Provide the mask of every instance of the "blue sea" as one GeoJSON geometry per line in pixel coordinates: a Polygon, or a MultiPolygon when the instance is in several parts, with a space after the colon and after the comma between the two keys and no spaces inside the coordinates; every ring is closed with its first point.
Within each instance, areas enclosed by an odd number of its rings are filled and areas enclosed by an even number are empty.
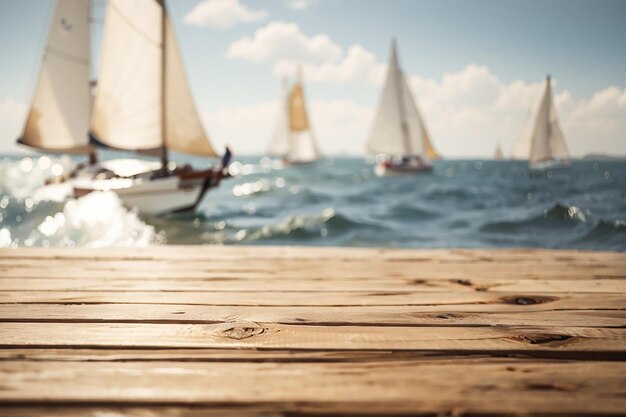
{"type": "MultiPolygon", "coordinates": [[[[40,188],[47,177],[69,170],[76,161],[66,157],[34,155],[0,157],[0,247],[141,246],[151,244],[298,245],[329,246],[436,248],[488,248],[511,247],[566,248],[626,251],[626,161],[574,161],[570,167],[530,175],[526,163],[515,161],[460,160],[435,161],[433,173],[399,177],[379,178],[374,175],[371,164],[360,158],[326,158],[313,165],[280,168],[267,158],[247,157],[236,160],[231,168],[235,176],[207,194],[197,212],[152,218],[124,207],[114,193],[96,193],[74,200],[44,193],[40,188]]],[[[188,160],[198,168],[207,163],[200,160],[188,160]]]]}

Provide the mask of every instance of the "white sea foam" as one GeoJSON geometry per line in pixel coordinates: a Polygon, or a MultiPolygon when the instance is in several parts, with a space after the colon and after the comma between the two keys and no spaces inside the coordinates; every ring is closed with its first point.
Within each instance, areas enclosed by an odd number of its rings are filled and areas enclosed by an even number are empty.
{"type": "Polygon", "coordinates": [[[303,215],[290,216],[275,224],[271,225],[266,225],[256,228],[239,228],[232,225],[229,229],[224,222],[215,225],[215,231],[202,233],[202,239],[207,243],[220,243],[218,244],[255,241],[263,239],[267,239],[280,236],[286,236],[295,231],[301,229],[314,230],[322,236],[326,236],[328,231],[324,225],[331,219],[336,216],[335,210],[331,208],[326,208],[320,212],[303,215]]]}
{"type": "Polygon", "coordinates": [[[40,157],[25,157],[19,160],[4,158],[0,161],[0,193],[23,199],[30,197],[37,201],[39,200],[35,197],[36,190],[43,186],[48,178],[59,175],[71,169],[73,164],[70,158],[66,156],[56,158],[52,158],[44,155],[40,157]]]}
{"type": "Polygon", "coordinates": [[[68,247],[83,246],[92,248],[115,246],[144,246],[156,242],[156,234],[154,228],[141,221],[135,212],[129,211],[122,206],[122,202],[114,192],[94,192],[75,200],[70,200],[65,203],[62,210],[52,215],[47,214],[49,207],[44,210],[37,210],[37,206],[45,203],[36,203],[31,213],[27,215],[20,215],[20,219],[0,229],[0,247],[38,246],[43,247],[68,247]]]}
{"type": "Polygon", "coordinates": [[[103,192],[91,193],[78,199],[70,199],[71,186],[62,184],[44,186],[46,179],[71,169],[72,163],[69,158],[58,158],[43,156],[38,158],[25,157],[19,160],[4,159],[0,161],[0,247],[36,246],[41,247],[72,247],[143,246],[158,242],[158,237],[153,227],[144,223],[135,212],[127,210],[115,192],[103,192]]]}

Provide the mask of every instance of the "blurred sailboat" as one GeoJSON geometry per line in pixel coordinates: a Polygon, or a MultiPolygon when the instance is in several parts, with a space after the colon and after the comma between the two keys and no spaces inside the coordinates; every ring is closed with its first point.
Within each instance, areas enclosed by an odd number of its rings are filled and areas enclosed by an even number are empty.
{"type": "Polygon", "coordinates": [[[118,194],[127,206],[136,207],[144,213],[157,214],[195,209],[208,189],[218,185],[223,177],[230,155],[228,151],[220,167],[197,170],[170,162],[168,156],[169,150],[205,157],[217,157],[199,119],[188,84],[173,28],[162,0],[109,0],[106,14],[101,65],[96,96],[91,111],[89,88],[89,3],[82,0],[58,0],[38,85],[23,135],[18,142],[47,151],[72,152],[89,152],[92,156],[90,165],[79,169],[59,181],[71,182],[75,198],[93,191],[113,190],[118,194]],[[137,159],[122,159],[95,163],[94,145],[161,157],[160,162],[137,159]]]}
{"type": "Polygon", "coordinates": [[[528,159],[530,170],[541,170],[569,165],[570,159],[568,150],[563,133],[560,127],[551,89],[551,77],[547,75],[544,91],[535,114],[530,119],[525,126],[513,150],[513,157],[519,159],[528,159]]]}
{"type": "Polygon", "coordinates": [[[305,101],[301,68],[298,68],[296,81],[290,90],[287,81],[283,80],[282,96],[277,125],[270,141],[270,155],[281,158],[285,164],[309,164],[319,160],[319,152],[310,123],[305,101]]]}
{"type": "Polygon", "coordinates": [[[432,171],[432,166],[429,162],[430,157],[438,157],[433,148],[424,122],[399,63],[396,44],[394,39],[391,46],[391,53],[386,81],[380,101],[375,119],[367,145],[368,151],[376,156],[376,173],[380,176],[432,171]]]}
{"type": "Polygon", "coordinates": [[[503,158],[503,153],[501,148],[500,143],[498,143],[495,150],[494,159],[497,160],[502,160],[503,158]]]}

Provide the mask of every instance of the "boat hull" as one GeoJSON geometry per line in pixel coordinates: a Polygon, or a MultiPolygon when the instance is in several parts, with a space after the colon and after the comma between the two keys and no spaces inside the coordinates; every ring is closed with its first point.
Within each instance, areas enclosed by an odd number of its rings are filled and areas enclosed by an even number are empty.
{"type": "Polygon", "coordinates": [[[420,162],[416,164],[396,164],[386,161],[377,162],[374,168],[375,174],[380,177],[397,176],[425,173],[429,173],[433,170],[433,166],[426,162],[420,162]]]}
{"type": "Polygon", "coordinates": [[[204,191],[202,183],[182,184],[179,177],[167,177],[148,181],[134,181],[126,186],[117,188],[108,186],[104,181],[94,180],[89,183],[81,182],[74,184],[74,196],[78,197],[96,191],[113,191],[119,196],[125,206],[130,209],[136,209],[143,214],[154,215],[160,215],[179,211],[192,210],[199,201],[204,191]]]}
{"type": "Polygon", "coordinates": [[[70,178],[64,179],[73,189],[73,197],[78,198],[89,193],[99,191],[112,191],[116,193],[127,208],[139,210],[142,214],[156,215],[193,210],[200,202],[208,189],[217,185],[225,175],[223,171],[210,169],[200,171],[187,168],[179,171],[169,171],[163,172],[151,165],[145,165],[145,161],[130,160],[113,160],[85,167],[75,172],[70,178]],[[116,172],[102,168],[106,166],[134,175],[128,176],[118,176],[116,172]]]}

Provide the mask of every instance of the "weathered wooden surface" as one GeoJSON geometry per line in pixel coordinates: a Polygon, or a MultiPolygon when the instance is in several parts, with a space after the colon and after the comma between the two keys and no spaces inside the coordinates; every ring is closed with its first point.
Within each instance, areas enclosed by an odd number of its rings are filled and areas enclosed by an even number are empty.
{"type": "Polygon", "coordinates": [[[0,250],[0,416],[281,416],[304,415],[418,415],[439,416],[484,415],[626,415],[626,254],[619,253],[525,250],[424,250],[224,247],[160,247],[139,249],[57,250],[0,250]]]}

